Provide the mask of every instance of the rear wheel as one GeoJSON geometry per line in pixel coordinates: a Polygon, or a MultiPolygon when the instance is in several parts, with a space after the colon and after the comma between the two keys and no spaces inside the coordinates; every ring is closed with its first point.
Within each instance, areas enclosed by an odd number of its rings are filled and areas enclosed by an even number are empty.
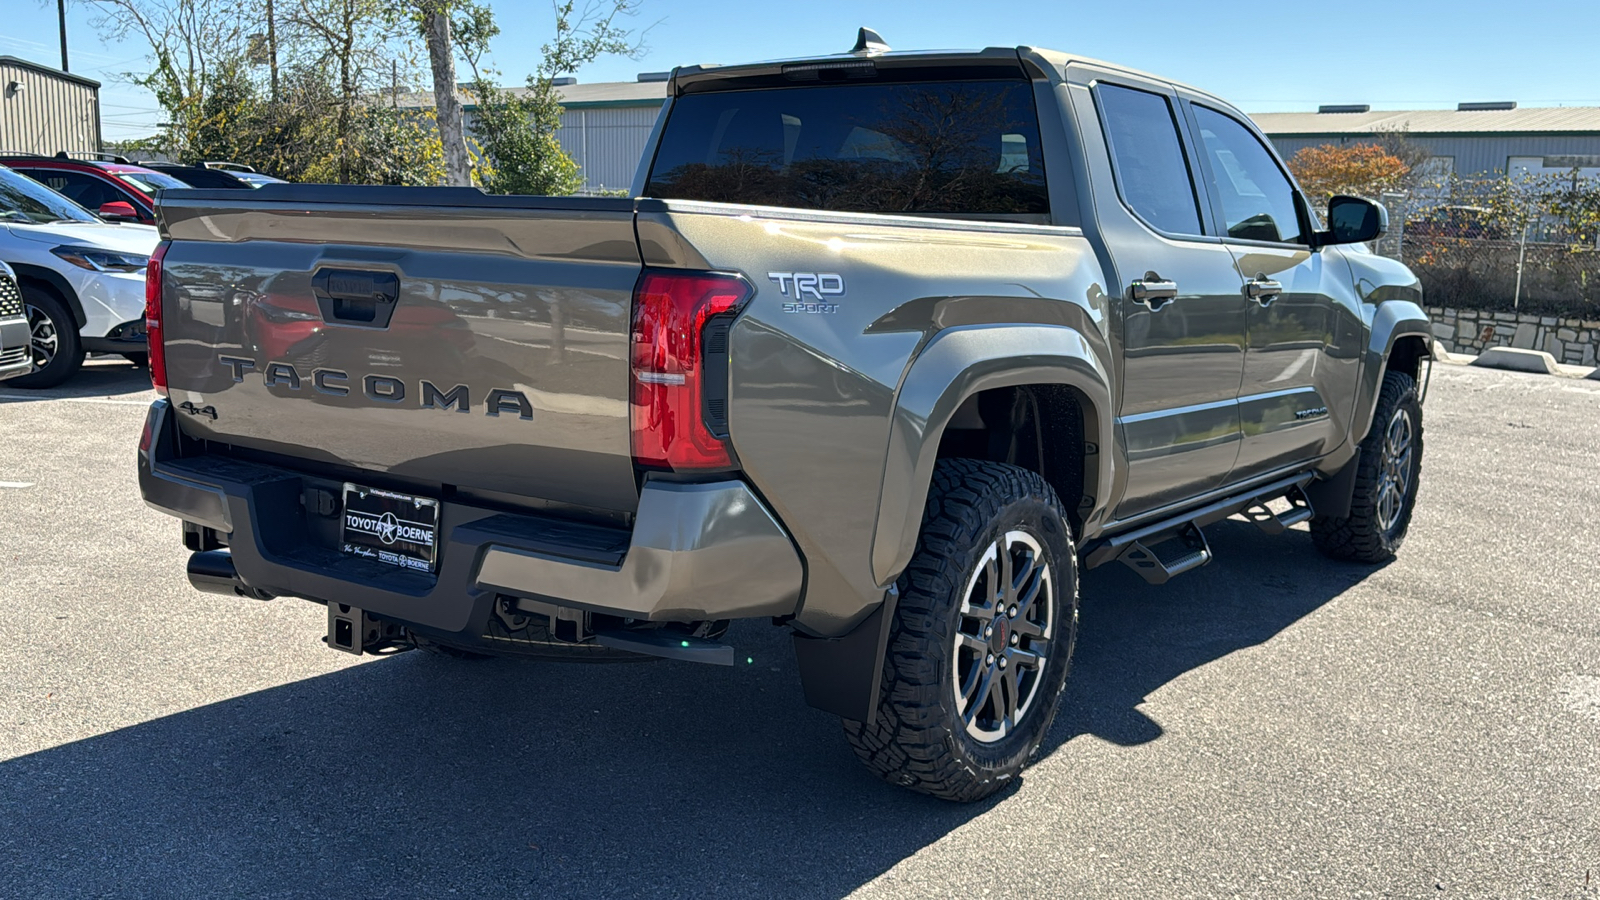
{"type": "Polygon", "coordinates": [[[1414,379],[1405,373],[1389,371],[1385,375],[1371,428],[1360,446],[1356,480],[1348,517],[1314,517],[1310,524],[1313,543],[1324,554],[1334,559],[1378,563],[1393,559],[1402,544],[1412,517],[1418,486],[1422,454],[1422,411],[1414,379]]]}
{"type": "Polygon", "coordinates": [[[34,372],[11,380],[7,385],[26,388],[48,388],[57,386],[75,374],[82,366],[84,354],[75,320],[64,302],[50,290],[33,285],[22,285],[21,290],[29,326],[34,372]]]}
{"type": "Polygon", "coordinates": [[[1005,786],[1035,756],[1054,717],[1066,680],[1077,627],[1077,565],[1071,535],[1054,491],[1035,472],[997,463],[952,458],[938,462],[916,553],[899,583],[901,597],[894,617],[874,725],[845,721],[845,735],[859,758],[885,781],[956,802],[980,800],[1005,786]]]}

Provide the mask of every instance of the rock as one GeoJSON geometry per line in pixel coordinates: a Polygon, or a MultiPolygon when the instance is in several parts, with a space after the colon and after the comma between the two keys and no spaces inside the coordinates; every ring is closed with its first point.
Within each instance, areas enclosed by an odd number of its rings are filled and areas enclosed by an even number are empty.
{"type": "Polygon", "coordinates": [[[1525,349],[1532,349],[1537,339],[1537,327],[1531,323],[1524,322],[1517,326],[1511,342],[1514,347],[1525,349]]]}
{"type": "Polygon", "coordinates": [[[1475,339],[1478,332],[1475,324],[1468,322],[1461,322],[1457,324],[1456,333],[1456,337],[1461,340],[1470,340],[1475,339]]]}
{"type": "Polygon", "coordinates": [[[1438,322],[1433,322],[1431,326],[1432,333],[1436,338],[1443,339],[1449,339],[1455,336],[1456,329],[1448,323],[1438,322]]]}
{"type": "Polygon", "coordinates": [[[1547,326],[1553,326],[1557,324],[1557,318],[1553,316],[1548,316],[1540,318],[1540,324],[1547,326]]]}
{"type": "Polygon", "coordinates": [[[1566,328],[1561,328],[1557,330],[1557,336],[1566,341],[1575,341],[1577,337],[1576,331],[1566,328]]]}
{"type": "Polygon", "coordinates": [[[1597,353],[1596,348],[1593,344],[1588,344],[1583,347],[1582,356],[1580,360],[1580,364],[1585,365],[1595,365],[1597,361],[1596,356],[1597,353]]]}
{"type": "Polygon", "coordinates": [[[1557,363],[1550,353],[1527,349],[1495,347],[1486,350],[1470,365],[1474,366],[1543,374],[1554,374],[1558,372],[1557,363]]]}
{"type": "Polygon", "coordinates": [[[1562,355],[1564,348],[1562,342],[1553,335],[1547,334],[1540,349],[1553,355],[1558,358],[1562,355]]]}

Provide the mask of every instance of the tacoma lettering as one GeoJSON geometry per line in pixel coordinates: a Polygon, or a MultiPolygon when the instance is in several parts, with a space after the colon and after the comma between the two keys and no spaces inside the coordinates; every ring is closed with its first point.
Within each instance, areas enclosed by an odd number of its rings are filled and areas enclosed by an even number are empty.
{"type": "MultiPolygon", "coordinates": [[[[418,379],[414,392],[405,380],[385,375],[359,375],[362,396],[371,402],[398,406],[411,397],[416,397],[417,408],[470,413],[473,408],[471,387],[462,383],[445,388],[425,379],[418,379]]],[[[261,372],[264,386],[299,392],[306,380],[317,393],[341,397],[350,395],[350,372],[321,367],[304,374],[289,363],[273,362],[262,365],[248,358],[219,355],[218,360],[228,371],[233,381],[242,383],[249,372],[261,372]]],[[[504,416],[526,421],[533,420],[533,404],[521,390],[494,388],[486,392],[487,402],[482,406],[485,416],[500,418],[504,416]]]]}

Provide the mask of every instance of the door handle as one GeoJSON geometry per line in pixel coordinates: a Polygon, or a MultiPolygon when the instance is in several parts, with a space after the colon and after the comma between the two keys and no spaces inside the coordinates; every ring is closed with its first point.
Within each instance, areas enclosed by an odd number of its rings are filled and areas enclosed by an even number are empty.
{"type": "Polygon", "coordinates": [[[1146,273],[1143,279],[1135,280],[1130,286],[1130,296],[1136,302],[1143,303],[1153,311],[1157,310],[1178,296],[1178,287],[1176,282],[1162,279],[1157,273],[1151,271],[1146,273]]]}
{"type": "Polygon", "coordinates": [[[1245,292],[1249,298],[1257,301],[1263,306],[1269,305],[1272,301],[1282,294],[1283,290],[1282,284],[1275,280],[1268,279],[1263,275],[1259,275],[1255,278],[1245,283],[1245,292]]]}

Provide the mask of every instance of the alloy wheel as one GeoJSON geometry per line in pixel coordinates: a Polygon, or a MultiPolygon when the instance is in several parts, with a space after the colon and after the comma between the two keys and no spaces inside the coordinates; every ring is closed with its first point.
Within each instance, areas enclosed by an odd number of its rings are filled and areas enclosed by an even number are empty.
{"type": "Polygon", "coordinates": [[[1408,410],[1402,406],[1394,414],[1386,427],[1376,508],[1377,525],[1386,533],[1395,526],[1403,513],[1411,485],[1414,437],[1414,427],[1408,410]]]}
{"type": "Polygon", "coordinates": [[[28,303],[26,309],[28,323],[30,328],[32,357],[36,369],[43,370],[54,359],[59,349],[60,338],[55,324],[43,309],[28,303]]]}
{"type": "Polygon", "coordinates": [[[1024,531],[1008,531],[987,548],[965,588],[954,647],[954,688],[956,708],[970,737],[984,743],[998,742],[1014,731],[1035,706],[1055,627],[1056,587],[1053,574],[1039,542],[1024,531]]]}

